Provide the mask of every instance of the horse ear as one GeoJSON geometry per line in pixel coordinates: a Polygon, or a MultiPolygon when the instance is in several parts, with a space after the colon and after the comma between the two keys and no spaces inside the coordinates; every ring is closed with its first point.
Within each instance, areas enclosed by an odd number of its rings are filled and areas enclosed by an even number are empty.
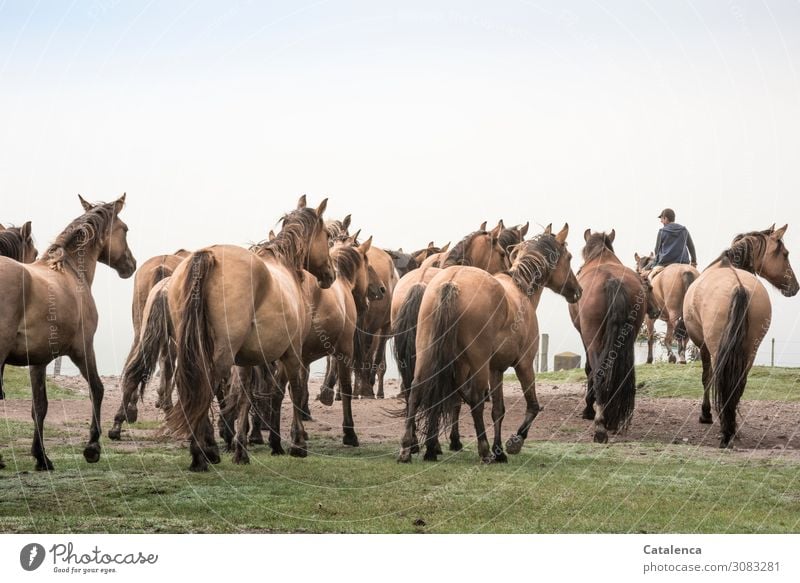
{"type": "Polygon", "coordinates": [[[31,221],[28,221],[21,227],[20,232],[23,238],[23,240],[27,240],[30,239],[31,235],[31,221]]]}
{"type": "Polygon", "coordinates": [[[449,250],[451,242],[448,242],[442,247],[440,252],[443,253],[447,252],[449,250]]]}
{"type": "Polygon", "coordinates": [[[640,254],[639,256],[638,252],[635,252],[635,261],[638,263],[640,259],[640,254]]]}
{"type": "Polygon", "coordinates": [[[784,226],[774,231],[770,236],[777,241],[777,240],[781,240],[786,231],[788,227],[788,224],[785,224],[784,226]]]}
{"type": "Polygon", "coordinates": [[[398,247],[398,252],[400,253],[404,253],[403,249],[401,246],[399,249],[398,247]]]}
{"type": "Polygon", "coordinates": [[[360,229],[350,237],[350,239],[353,243],[357,245],[358,244],[357,241],[359,234],[360,236],[361,229],[360,229]]]}
{"type": "Polygon", "coordinates": [[[274,230],[270,230],[268,235],[268,239],[269,241],[273,241],[276,237],[274,230]]]}
{"type": "Polygon", "coordinates": [[[94,205],[85,200],[79,193],[78,195],[79,199],[84,210],[88,212],[89,211],[93,208],[94,208],[94,205]]]}
{"type": "Polygon", "coordinates": [[[305,209],[307,205],[306,196],[304,193],[299,199],[297,204],[297,208],[300,209],[305,209]]]}
{"type": "Polygon", "coordinates": [[[5,230],[7,229],[2,225],[4,224],[0,223],[0,232],[4,231],[5,230]]]}
{"type": "Polygon", "coordinates": [[[435,247],[434,242],[435,241],[430,241],[427,246],[427,249],[431,249],[435,247]]]}
{"type": "Polygon", "coordinates": [[[774,232],[775,228],[775,223],[774,223],[764,231],[769,234],[770,234],[774,232]]]}
{"type": "Polygon", "coordinates": [[[566,241],[568,234],[569,230],[569,226],[566,222],[565,224],[561,231],[556,235],[556,239],[558,243],[563,245],[566,241]]]}
{"type": "Polygon", "coordinates": [[[493,241],[496,241],[499,237],[500,233],[501,233],[503,228],[502,225],[502,220],[490,233],[491,236],[493,241]]]}
{"type": "Polygon", "coordinates": [[[114,202],[114,209],[115,215],[117,215],[121,212],[125,205],[126,193],[122,193],[124,194],[118,199],[114,202]]]}
{"type": "Polygon", "coordinates": [[[591,230],[588,228],[587,228],[584,233],[584,239],[587,243],[591,235],[591,230]]]}
{"type": "Polygon", "coordinates": [[[498,223],[498,228],[499,226],[501,230],[505,229],[504,223],[503,219],[500,219],[498,223]]]}
{"type": "Polygon", "coordinates": [[[486,230],[487,222],[488,221],[484,221],[480,226],[479,229],[480,231],[484,231],[486,230]]]}
{"type": "Polygon", "coordinates": [[[529,229],[529,220],[520,230],[521,237],[524,239],[525,235],[526,236],[529,229]]]}
{"type": "Polygon", "coordinates": [[[370,250],[372,242],[373,236],[370,236],[367,240],[359,245],[359,248],[362,253],[365,254],[370,250]]]}
{"type": "Polygon", "coordinates": [[[544,231],[544,234],[547,235],[551,235],[552,233],[552,223],[548,224],[544,231]]]}
{"type": "Polygon", "coordinates": [[[611,229],[613,230],[608,234],[608,239],[612,244],[615,239],[615,229],[611,229]]]}
{"type": "Polygon", "coordinates": [[[328,200],[326,197],[320,204],[316,209],[316,213],[318,217],[322,217],[323,214],[327,207],[328,200]]]}
{"type": "Polygon", "coordinates": [[[342,220],[342,225],[345,230],[348,230],[351,223],[351,214],[349,214],[342,220]]]}

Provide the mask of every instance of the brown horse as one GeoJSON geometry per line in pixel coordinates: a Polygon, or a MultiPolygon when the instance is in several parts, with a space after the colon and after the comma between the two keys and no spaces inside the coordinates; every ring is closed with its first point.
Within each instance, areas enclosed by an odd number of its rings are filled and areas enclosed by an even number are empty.
{"type": "Polygon", "coordinates": [[[411,253],[410,254],[403,252],[402,248],[395,250],[385,250],[391,257],[400,278],[404,276],[409,272],[420,267],[421,264],[429,257],[434,254],[443,253],[449,249],[449,243],[440,248],[435,246],[432,240],[427,247],[411,253]]]}
{"type": "Polygon", "coordinates": [[[574,303],[581,297],[581,289],[570,267],[570,255],[566,248],[568,229],[566,225],[556,236],[552,235],[550,227],[541,235],[518,246],[510,271],[494,275],[474,267],[452,267],[441,270],[427,286],[420,309],[417,336],[418,355],[406,413],[405,431],[398,461],[410,463],[412,450],[416,444],[415,426],[418,422],[426,432],[426,460],[436,461],[438,451],[437,437],[441,424],[448,425],[453,421],[453,414],[462,398],[470,406],[477,435],[479,456],[486,463],[508,461],[503,449],[501,433],[504,409],[502,389],[503,372],[513,366],[523,388],[527,406],[523,422],[507,444],[509,453],[518,453],[540,408],[536,397],[533,365],[538,346],[538,325],[536,310],[544,287],[548,287],[574,303]],[[483,418],[486,391],[491,394],[494,442],[490,451],[483,418]]]}
{"type": "MultiPolygon", "coordinates": [[[[401,394],[405,396],[413,378],[416,358],[415,342],[417,330],[417,322],[421,300],[428,284],[439,272],[441,268],[423,263],[423,267],[408,274],[399,281],[392,299],[391,308],[392,335],[394,340],[394,353],[402,381],[401,394]]],[[[503,225],[499,224],[490,232],[485,231],[485,221],[479,229],[463,238],[448,254],[447,265],[475,266],[493,274],[506,270],[509,265],[506,251],[498,244],[503,225]]]]}
{"type": "Polygon", "coordinates": [[[29,220],[20,227],[11,226],[5,227],[0,223],[0,256],[10,258],[22,263],[31,263],[36,260],[38,253],[33,240],[31,230],[31,222],[29,220]]]}
{"type": "MultiPolygon", "coordinates": [[[[683,319],[683,303],[686,292],[691,284],[699,275],[699,270],[687,264],[670,264],[650,280],[654,302],[659,308],[659,315],[656,319],[649,316],[645,319],[645,324],[648,341],[648,351],[647,364],[653,363],[653,347],[655,339],[655,320],[660,319],[666,323],[667,329],[664,341],[670,363],[686,364],[686,350],[688,342],[688,337],[683,319]],[[678,349],[678,357],[673,353],[672,346],[673,339],[677,341],[678,349]]],[[[636,271],[642,276],[646,276],[645,266],[653,259],[653,255],[641,256],[635,253],[636,271]]]]}
{"type": "Polygon", "coordinates": [[[93,341],[98,321],[96,305],[90,291],[98,261],[112,267],[123,278],[131,277],[136,269],[136,262],[127,244],[127,226],[118,216],[124,205],[125,194],[112,203],[91,204],[80,198],[86,212],[70,223],[40,259],[33,264],[25,265],[6,258],[0,258],[0,350],[0,364],[29,366],[33,398],[32,414],[35,425],[32,450],[37,470],[52,470],[53,466],[44,449],[43,426],[48,407],[45,378],[47,364],[60,355],[69,356],[89,384],[92,404],[92,417],[89,441],[82,454],[90,464],[100,460],[100,417],[104,388],[97,371],[93,341]]]}
{"type": "MultiPolygon", "coordinates": [[[[341,384],[343,408],[343,444],[353,446],[359,445],[354,426],[351,403],[353,390],[351,383],[354,361],[354,340],[357,316],[357,312],[366,310],[368,293],[368,256],[372,241],[372,237],[358,245],[353,238],[347,240],[341,239],[331,247],[330,255],[336,270],[336,279],[329,288],[323,289],[312,277],[306,277],[303,283],[304,296],[310,309],[311,325],[303,343],[302,354],[304,391],[302,409],[308,412],[308,368],[314,361],[327,356],[336,368],[336,376],[341,384]]],[[[283,454],[280,435],[280,413],[285,390],[286,379],[281,366],[270,400],[268,417],[269,421],[269,441],[273,455],[283,454]]],[[[239,409],[236,436],[234,443],[234,463],[246,463],[245,439],[248,433],[248,404],[246,400],[239,409]]],[[[336,381],[326,377],[319,399],[326,405],[332,404],[334,396],[333,387],[336,381]]]]}
{"type": "Polygon", "coordinates": [[[648,300],[647,289],[637,273],[623,265],[613,252],[614,230],[609,233],[592,233],[588,228],[584,234],[586,244],[583,250],[584,263],[578,273],[578,279],[583,289],[583,296],[577,304],[568,307],[574,325],[580,334],[586,353],[587,394],[583,417],[594,421],[594,441],[600,443],[608,442],[608,431],[617,431],[627,426],[633,414],[635,396],[634,344],[647,310],[648,300]]]}
{"type": "Polygon", "coordinates": [[[791,266],[783,239],[787,226],[775,230],[773,225],[770,229],[738,235],[734,240],[731,247],[703,271],[687,292],[684,304],[684,317],[690,338],[700,349],[703,370],[702,377],[704,392],[700,423],[712,423],[709,393],[713,394],[722,434],[720,447],[728,447],[731,443],[737,431],[736,411],[758,348],[769,327],[771,316],[771,305],[767,291],[757,276],[762,277],[781,291],[783,296],[792,297],[798,293],[798,282],[791,266]]]}
{"type": "MultiPolygon", "coordinates": [[[[172,254],[154,256],[143,263],[134,275],[134,291],[132,305],[132,317],[134,337],[123,373],[121,383],[123,396],[122,404],[115,417],[115,427],[108,432],[111,439],[119,439],[119,424],[126,420],[132,423],[136,421],[138,412],[135,395],[142,395],[154,369],[155,361],[152,367],[148,367],[147,373],[140,367],[147,362],[140,360],[138,368],[130,366],[133,360],[146,354],[139,345],[142,335],[142,325],[146,315],[159,308],[153,305],[158,301],[165,302],[164,284],[157,285],[171,276],[178,264],[189,255],[188,251],[181,249],[172,254]],[[151,297],[151,292],[154,288],[158,289],[151,297]]],[[[168,409],[172,406],[171,394],[174,363],[174,342],[169,342],[167,336],[160,338],[150,337],[148,341],[158,340],[159,351],[157,358],[161,373],[156,407],[168,409]]],[[[162,309],[158,314],[163,318],[166,313],[162,309]]],[[[164,320],[163,327],[168,324],[164,320]]]]}
{"type": "Polygon", "coordinates": [[[218,463],[219,455],[208,416],[212,399],[227,382],[232,366],[269,366],[278,360],[290,384],[292,401],[295,405],[290,455],[302,457],[307,456],[304,427],[300,413],[303,398],[302,371],[302,346],[311,324],[302,290],[303,270],[313,273],[323,288],[330,287],[336,277],[329,254],[329,236],[322,218],[327,202],[323,201],[317,209],[308,208],[303,195],[296,209],[284,217],[282,230],[274,240],[259,245],[256,252],[230,245],[216,245],[196,251],[176,268],[167,292],[171,320],[176,328],[177,352],[175,380],[179,401],[167,414],[167,425],[176,435],[189,437],[193,471],[207,471],[209,462],[218,463]]]}
{"type": "MultiPolygon", "coordinates": [[[[22,263],[31,263],[36,260],[38,253],[33,241],[31,233],[31,222],[27,221],[22,227],[5,227],[0,223],[0,256],[9,258],[22,263]]],[[[2,379],[4,372],[4,365],[0,365],[0,400],[4,400],[5,396],[2,386],[2,379]]]]}

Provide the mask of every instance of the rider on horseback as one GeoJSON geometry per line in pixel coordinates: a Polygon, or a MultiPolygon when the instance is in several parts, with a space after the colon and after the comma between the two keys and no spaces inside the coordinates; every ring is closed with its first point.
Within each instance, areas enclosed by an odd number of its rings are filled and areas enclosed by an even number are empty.
{"type": "Polygon", "coordinates": [[[675,222],[675,211],[669,208],[665,208],[658,217],[664,226],[659,230],[656,243],[654,260],[646,267],[650,270],[651,279],[668,265],[675,263],[690,263],[692,267],[696,267],[697,263],[695,248],[691,236],[686,227],[675,222]]]}

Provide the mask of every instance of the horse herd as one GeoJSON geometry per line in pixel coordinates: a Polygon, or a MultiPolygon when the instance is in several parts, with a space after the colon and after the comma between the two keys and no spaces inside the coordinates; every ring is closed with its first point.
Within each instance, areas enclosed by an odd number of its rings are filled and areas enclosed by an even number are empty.
{"type": "Polygon", "coordinates": [[[756,351],[769,326],[772,306],[760,276],[790,297],[799,291],[783,240],[786,226],[741,234],[701,273],[689,266],[672,264],[651,280],[642,270],[648,259],[636,256],[636,269],[627,268],[614,253],[615,233],[584,231],[583,266],[573,273],[567,242],[569,226],[527,237],[528,225],[506,228],[502,221],[489,231],[485,223],[451,248],[430,245],[413,253],[382,249],[350,232],[350,220],[324,221],[327,199],[314,209],[301,196],[296,208],[283,217],[280,231],[248,249],[229,244],[153,257],[138,267],[126,241],[127,227],[120,217],[126,195],[111,203],[90,203],[80,198],[85,212],[69,224],[38,260],[29,226],[0,228],[0,363],[30,367],[34,428],[32,451],[38,471],[54,469],[44,447],[43,426],[48,407],[45,378],[46,365],[58,356],[69,356],[89,384],[92,406],[91,429],[84,456],[89,463],[100,460],[100,414],[104,389],[97,371],[93,344],[98,315],[91,289],[97,262],[107,264],[125,279],[136,273],[133,303],[134,341],[122,375],[123,398],[108,437],[120,440],[123,423],[137,420],[137,403],[157,366],[161,371],[157,405],[165,412],[167,432],[190,441],[191,470],[202,471],[221,460],[211,416],[214,398],[220,405],[218,429],[236,463],[247,463],[249,443],[263,443],[260,430],[267,429],[272,454],[283,454],[280,407],[288,388],[293,406],[289,453],[302,458],[307,454],[308,372],[311,362],[327,357],[327,370],[318,399],[324,404],[342,403],[344,445],[358,446],[351,399],[383,396],[387,340],[391,338],[401,377],[404,406],[392,414],[405,419],[398,461],[409,462],[424,444],[424,460],[436,460],[441,451],[439,432],[449,428],[450,450],[462,449],[458,425],[462,403],[469,407],[478,439],[478,453],[483,462],[503,462],[520,450],[540,409],[535,392],[534,362],[539,338],[536,310],[545,287],[564,297],[585,349],[587,384],[584,418],[593,420],[595,442],[608,442],[608,433],[622,430],[631,422],[635,398],[633,350],[637,335],[646,319],[652,361],[653,321],[665,319],[670,362],[684,361],[687,338],[700,348],[704,393],[700,422],[711,423],[711,395],[720,421],[722,446],[729,446],[736,433],[736,412],[756,351]],[[503,373],[513,367],[526,400],[523,422],[503,444],[503,373]],[[483,414],[486,401],[492,403],[493,443],[489,444],[483,414]],[[678,359],[671,351],[673,334],[679,345],[678,359]]]}

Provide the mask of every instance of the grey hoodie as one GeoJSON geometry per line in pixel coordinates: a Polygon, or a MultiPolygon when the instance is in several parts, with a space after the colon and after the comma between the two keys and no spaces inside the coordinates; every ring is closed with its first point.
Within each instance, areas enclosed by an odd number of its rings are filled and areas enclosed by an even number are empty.
{"type": "Polygon", "coordinates": [[[691,236],[686,228],[679,224],[673,222],[665,225],[659,230],[656,243],[653,266],[659,265],[664,266],[675,263],[696,263],[696,255],[694,245],[691,236]]]}

